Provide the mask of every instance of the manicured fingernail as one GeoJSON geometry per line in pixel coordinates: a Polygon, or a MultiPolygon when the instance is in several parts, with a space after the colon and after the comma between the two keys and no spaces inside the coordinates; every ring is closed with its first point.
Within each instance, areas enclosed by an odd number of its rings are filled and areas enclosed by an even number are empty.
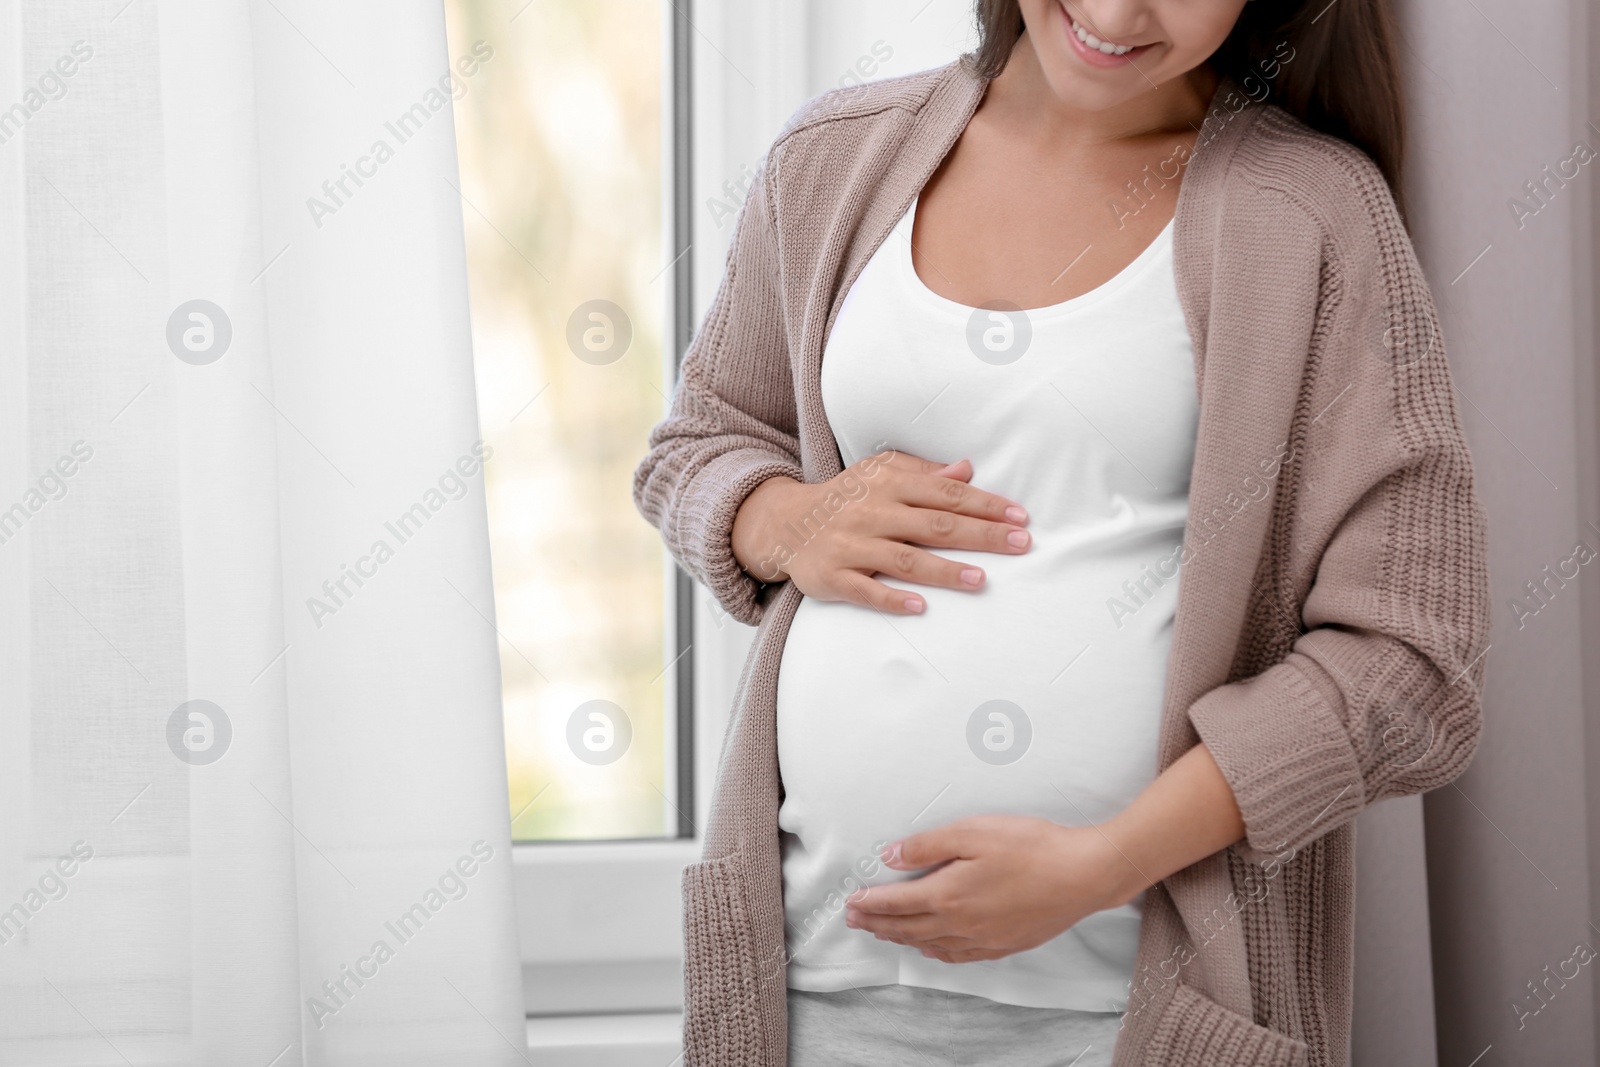
{"type": "Polygon", "coordinates": [[[924,603],[922,599],[914,596],[906,597],[903,603],[906,610],[912,613],[921,613],[924,609],[924,603]]]}
{"type": "Polygon", "coordinates": [[[980,569],[974,568],[965,568],[960,573],[960,578],[963,583],[972,586],[976,586],[980,584],[983,578],[983,573],[980,569]]]}
{"type": "Polygon", "coordinates": [[[1014,547],[1019,548],[1027,547],[1030,541],[1030,535],[1025,531],[1017,530],[1007,534],[1007,542],[1014,547]]]}
{"type": "Polygon", "coordinates": [[[899,861],[901,849],[901,843],[895,842],[884,849],[880,854],[880,858],[887,864],[892,864],[899,861]]]}
{"type": "Polygon", "coordinates": [[[1028,519],[1028,514],[1025,509],[1019,506],[1012,505],[1007,507],[1005,511],[1005,515],[1008,521],[1017,525],[1022,525],[1027,523],[1028,519]]]}

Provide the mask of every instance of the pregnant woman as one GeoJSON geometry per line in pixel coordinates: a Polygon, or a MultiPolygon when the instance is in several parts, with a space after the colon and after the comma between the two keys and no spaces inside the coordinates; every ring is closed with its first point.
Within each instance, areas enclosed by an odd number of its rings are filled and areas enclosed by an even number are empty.
{"type": "Polygon", "coordinates": [[[979,0],[980,49],[945,67],[824,95],[801,108],[771,147],[741,213],[722,284],[635,480],[635,502],[731,616],[759,627],[722,751],[702,860],[684,872],[687,1065],[940,1064],[1344,1067],[1351,1023],[1355,815],[1368,803],[1440,787],[1464,770],[1477,744],[1488,617],[1483,524],[1431,297],[1398,207],[1402,135],[1390,16],[1381,0],[979,0]]]}

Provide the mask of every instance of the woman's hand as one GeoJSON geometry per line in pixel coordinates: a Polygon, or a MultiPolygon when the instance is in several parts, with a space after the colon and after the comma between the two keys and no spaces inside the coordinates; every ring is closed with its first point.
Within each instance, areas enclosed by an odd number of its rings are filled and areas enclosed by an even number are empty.
{"type": "MultiPolygon", "coordinates": [[[[868,930],[883,938],[919,949],[927,956],[949,962],[996,959],[1040,945],[1096,911],[1124,904],[1162,879],[1241,840],[1247,831],[1231,788],[1205,743],[1197,743],[1156,777],[1128,807],[1103,824],[1072,828],[1029,816],[993,815],[971,817],[890,843],[884,863],[895,870],[917,870],[943,865],[920,879],[866,888],[847,898],[847,925],[868,930]]],[[[1291,849],[1270,864],[1269,879],[1295,852],[1291,849]]]]}
{"type": "Polygon", "coordinates": [[[766,480],[747,496],[733,523],[732,548],[738,563],[751,575],[768,582],[791,580],[808,596],[827,601],[845,601],[896,614],[918,614],[926,606],[922,597],[882,584],[875,575],[937,587],[972,590],[983,587],[983,569],[945,559],[919,546],[1020,554],[1031,544],[1025,509],[1014,502],[971,486],[972,466],[966,459],[945,465],[892,451],[867,457],[827,482],[808,485],[783,476],[766,480]]]}
{"type": "Polygon", "coordinates": [[[938,829],[905,837],[887,866],[900,871],[942,866],[918,879],[861,889],[847,900],[846,925],[872,932],[878,937],[921,950],[924,956],[954,963],[997,959],[1044,944],[1093,912],[1125,903],[1139,891],[1137,874],[1098,827],[1072,827],[1029,816],[993,815],[965,818],[938,829]]]}

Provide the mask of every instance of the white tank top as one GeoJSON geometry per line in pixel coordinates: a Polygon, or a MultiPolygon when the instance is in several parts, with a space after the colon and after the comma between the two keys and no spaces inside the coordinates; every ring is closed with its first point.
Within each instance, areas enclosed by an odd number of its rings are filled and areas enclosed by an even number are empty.
{"type": "Polygon", "coordinates": [[[985,568],[987,583],[978,593],[910,585],[927,601],[922,615],[890,617],[860,606],[803,599],[785,643],[777,694],[778,757],[785,794],[780,813],[790,986],[822,992],[892,982],[941,989],[1018,1005],[1096,1011],[1126,1010],[1143,900],[1092,915],[1044,945],[995,961],[949,964],[844,925],[844,897],[858,887],[911,878],[875,862],[882,843],[973,815],[1012,813],[1076,825],[1104,821],[1128,805],[1156,776],[1158,731],[1198,415],[1193,354],[1172,271],[1171,223],[1125,270],[1086,295],[1028,312],[976,309],[933,294],[914,273],[910,248],[915,201],[848,291],[825,348],[820,382],[826,414],[847,466],[885,446],[937,461],[972,460],[975,485],[1018,501],[1030,511],[1031,548],[1021,556],[934,550],[985,568]]]}

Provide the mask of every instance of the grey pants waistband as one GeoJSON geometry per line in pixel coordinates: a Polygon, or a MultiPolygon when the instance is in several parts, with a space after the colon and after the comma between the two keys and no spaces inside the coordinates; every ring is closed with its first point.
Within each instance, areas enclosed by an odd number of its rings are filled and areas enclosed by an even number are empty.
{"type": "Polygon", "coordinates": [[[1109,1067],[1121,1022],[1121,1014],[1024,1007],[942,990],[899,984],[859,987],[833,993],[788,989],[789,1067],[884,1067],[889,1064],[919,1067],[1109,1067]]]}

